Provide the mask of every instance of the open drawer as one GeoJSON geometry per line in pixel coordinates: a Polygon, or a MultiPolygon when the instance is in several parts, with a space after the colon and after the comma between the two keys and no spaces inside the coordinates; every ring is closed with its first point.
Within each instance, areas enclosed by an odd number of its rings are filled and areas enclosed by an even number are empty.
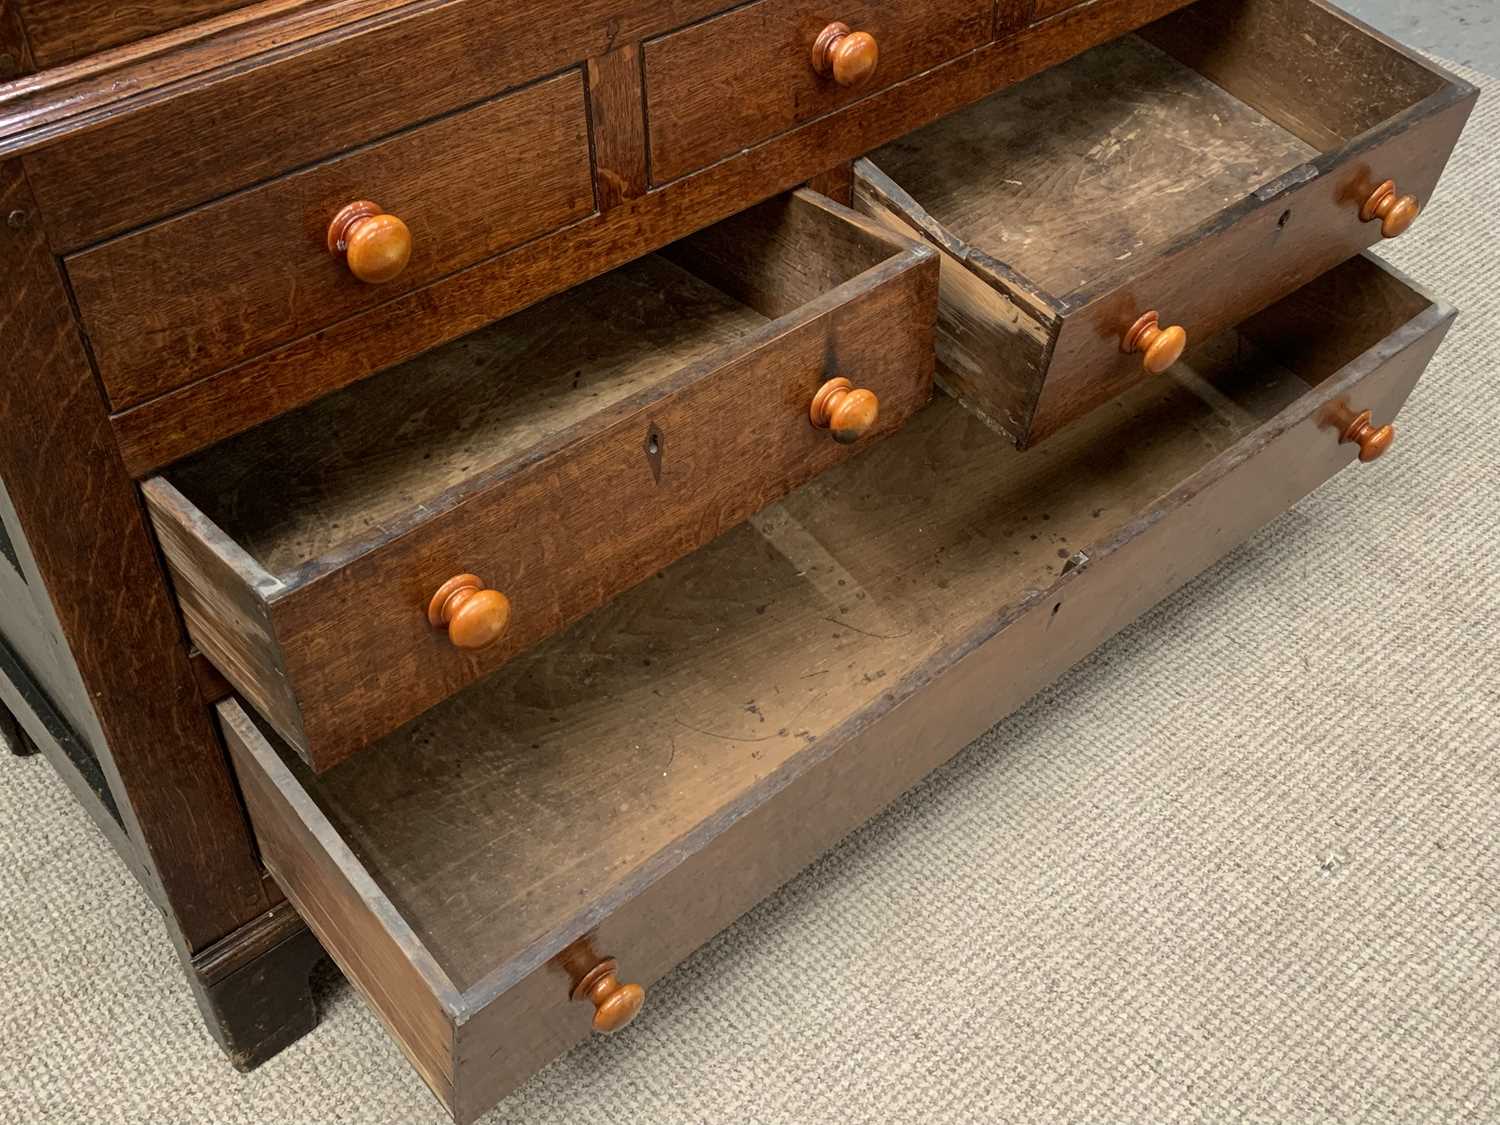
{"type": "Polygon", "coordinates": [[[937,294],[936,255],[809,191],[763,204],[678,244],[179,463],[143,485],[190,636],[223,674],[318,770],[333,765],[896,427],[930,398],[937,294]]]}
{"type": "Polygon", "coordinates": [[[1119,629],[1345,465],[1389,447],[1387,427],[1431,358],[1454,314],[1361,256],[1234,331],[1204,342],[1167,376],[1135,388],[1037,453],[1022,454],[949,399],[939,399],[896,436],[832,471],[320,778],[233,700],[219,709],[265,863],[324,944],[384,1020],[425,1080],[459,1121],[471,1121],[543,1063],[596,1030],[618,1029],[641,1003],[640,991],[848,832],[1119,629]]]}
{"type": "Polygon", "coordinates": [[[878,150],[856,166],[855,207],[899,229],[922,234],[944,254],[938,378],[960,400],[1024,446],[1037,442],[1175,360],[1184,346],[1241,320],[1384,237],[1403,233],[1432,192],[1475,100],[1475,90],[1320,0],[1201,0],[1131,35],[1101,46],[878,150]]]}

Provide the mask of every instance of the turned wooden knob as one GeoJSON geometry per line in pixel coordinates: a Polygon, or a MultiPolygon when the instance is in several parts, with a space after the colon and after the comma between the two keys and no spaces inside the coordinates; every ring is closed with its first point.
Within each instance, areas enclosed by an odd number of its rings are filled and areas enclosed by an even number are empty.
{"type": "Polygon", "coordinates": [[[1338,419],[1342,426],[1340,443],[1357,443],[1359,447],[1359,460],[1364,463],[1374,462],[1384,455],[1393,444],[1396,434],[1394,426],[1387,424],[1376,428],[1371,410],[1365,410],[1350,417],[1351,411],[1345,411],[1343,418],[1338,419]]]}
{"type": "Polygon", "coordinates": [[[504,594],[484,587],[483,580],[472,574],[463,574],[452,578],[443,584],[430,600],[428,611],[429,622],[436,628],[445,628],[452,643],[460,649],[481,649],[495,642],[506,632],[511,614],[511,603],[504,594]]]}
{"type": "Polygon", "coordinates": [[[1147,373],[1158,374],[1164,372],[1180,359],[1187,345],[1187,333],[1181,326],[1159,327],[1159,313],[1152,311],[1141,316],[1123,338],[1121,348],[1127,354],[1139,352],[1143,354],[1142,366],[1147,373]]]}
{"type": "Polygon", "coordinates": [[[872,77],[878,66],[879,58],[879,46],[874,36],[866,32],[852,32],[847,23],[835,22],[825,27],[815,41],[812,54],[813,67],[818,74],[832,77],[842,87],[853,88],[862,85],[872,77]]]}
{"type": "Polygon", "coordinates": [[[1376,188],[1360,209],[1360,217],[1365,223],[1380,219],[1382,237],[1387,239],[1398,237],[1410,228],[1421,212],[1421,207],[1417,199],[1410,195],[1398,195],[1395,182],[1388,180],[1376,188]]]}
{"type": "Polygon", "coordinates": [[[406,224],[399,217],[383,213],[378,205],[365,199],[348,204],[338,212],[329,227],[327,236],[328,248],[335,256],[343,256],[355,278],[370,284],[379,284],[391,281],[401,273],[408,263],[412,250],[412,236],[406,224]]]}
{"type": "Polygon", "coordinates": [[[645,990],[638,984],[622,984],[618,978],[618,962],[613,958],[606,958],[586,974],[573,987],[571,997],[573,1001],[589,1000],[595,1008],[592,1024],[595,1031],[612,1033],[626,1027],[641,1010],[645,999],[645,990]]]}
{"type": "Polygon", "coordinates": [[[812,424],[819,429],[829,429],[835,440],[842,444],[854,443],[867,434],[876,424],[879,414],[879,401],[874,393],[866,389],[855,389],[848,378],[838,377],[823,384],[812,400],[810,414],[812,424]]]}

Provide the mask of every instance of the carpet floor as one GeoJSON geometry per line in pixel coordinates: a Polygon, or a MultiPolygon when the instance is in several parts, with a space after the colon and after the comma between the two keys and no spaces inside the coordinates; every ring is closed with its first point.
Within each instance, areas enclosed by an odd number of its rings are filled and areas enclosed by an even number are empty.
{"type": "MultiPolygon", "coordinates": [[[[1460,322],[1400,419],[1400,442],[1381,464],[1347,471],[1106,646],[661,981],[630,1033],[589,1042],[542,1072],[489,1116],[486,1122],[908,1122],[1500,1121],[1500,561],[1500,218],[1500,84],[1473,120],[1438,197],[1416,230],[1382,252],[1463,310],[1460,322]]],[[[205,1033],[153,908],[41,758],[0,760],[0,1122],[439,1124],[447,1120],[371,1014],[332,969],[318,975],[322,1026],[254,1074],[237,1076],[205,1033]]]]}

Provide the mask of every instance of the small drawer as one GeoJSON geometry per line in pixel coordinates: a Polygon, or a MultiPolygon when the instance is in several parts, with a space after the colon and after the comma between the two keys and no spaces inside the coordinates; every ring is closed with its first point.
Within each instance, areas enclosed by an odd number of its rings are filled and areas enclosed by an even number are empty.
{"type": "Polygon", "coordinates": [[[895,428],[930,398],[937,289],[936,255],[809,191],[762,205],[680,243],[182,462],[142,485],[193,640],[222,673],[318,770],[334,764],[895,428]]]}
{"type": "Polygon", "coordinates": [[[594,212],[583,76],[576,70],[217,202],[65,259],[106,392],[115,411],[126,409],[288,341],[310,333],[594,212]]]}
{"type": "Polygon", "coordinates": [[[981,46],[990,39],[992,0],[853,0],[835,8],[802,0],[760,0],[647,43],[644,54],[651,178],[662,185],[981,46]]]}
{"type": "MultiPolygon", "coordinates": [[[[1059,437],[1046,456],[1020,453],[949,399],[940,399],[889,440],[831,472],[320,778],[233,700],[219,710],[265,863],[287,895],[386,1024],[430,1087],[460,1122],[472,1121],[535,1070],[595,1030],[619,1029],[658,978],[838,840],[1107,638],[1358,456],[1389,448],[1388,425],[1431,358],[1454,314],[1361,256],[1234,331],[1205,342],[1163,379],[1141,385],[1059,437]]],[[[1402,472],[1399,441],[1394,457],[1362,471],[1402,472]]]]}
{"type": "Polygon", "coordinates": [[[1230,326],[1381,239],[1401,235],[1431,195],[1476,97],[1473,88],[1416,58],[1321,0],[1202,0],[1130,36],[1105,44],[875,152],[856,166],[855,207],[903,231],[918,232],[944,253],[938,378],[951,393],[1024,446],[1035,443],[1170,363],[1186,344],[1230,326]]]}

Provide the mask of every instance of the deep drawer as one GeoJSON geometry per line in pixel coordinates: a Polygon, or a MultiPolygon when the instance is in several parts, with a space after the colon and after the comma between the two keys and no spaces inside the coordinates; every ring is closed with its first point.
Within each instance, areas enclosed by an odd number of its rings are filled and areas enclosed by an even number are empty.
{"type": "Polygon", "coordinates": [[[546,1061],[588,1035],[598,1001],[606,1026],[627,1017],[637,996],[620,985],[648,985],[833,843],[1124,625],[1351,461],[1389,443],[1382,428],[1400,409],[1454,316],[1367,258],[1356,258],[1234,331],[1205,342],[1165,378],[1136,388],[1057,439],[1044,455],[1020,453],[951,401],[941,398],[892,439],[826,475],[320,779],[231,701],[220,710],[265,862],[304,917],[384,1020],[435,1093],[460,1121],[472,1120],[546,1061]],[[593,995],[569,996],[592,973],[593,995]],[[618,957],[617,978],[595,968],[618,957]]]}
{"type": "Polygon", "coordinates": [[[981,46],[990,39],[992,8],[991,0],[851,0],[834,8],[804,0],[760,0],[645,44],[644,58],[652,181],[661,185],[981,46]],[[833,30],[815,56],[820,37],[836,24],[863,40],[840,40],[833,30]]]}
{"type": "Polygon", "coordinates": [[[576,70],[69,257],[67,267],[111,406],[120,411],[374,306],[594,212],[594,200],[582,75],[576,70]],[[330,251],[329,228],[348,204],[367,201],[404,223],[407,233],[371,227],[358,250],[330,251]],[[361,279],[353,270],[392,265],[385,256],[405,242],[410,260],[392,278],[361,279]]]}
{"type": "Polygon", "coordinates": [[[1320,0],[1202,0],[1132,35],[1102,46],[885,147],[856,166],[856,207],[900,229],[919,232],[943,252],[943,311],[939,336],[940,378],[952,393],[1024,446],[1040,440],[1165,366],[1182,347],[1239,321],[1386,236],[1400,234],[1432,192],[1474,102],[1475,91],[1320,0]]]}
{"type": "Polygon", "coordinates": [[[937,281],[935,254],[807,191],[761,205],[692,238],[189,459],[143,485],[192,640],[317,769],[336,763],[898,426],[930,397],[937,281]]]}

